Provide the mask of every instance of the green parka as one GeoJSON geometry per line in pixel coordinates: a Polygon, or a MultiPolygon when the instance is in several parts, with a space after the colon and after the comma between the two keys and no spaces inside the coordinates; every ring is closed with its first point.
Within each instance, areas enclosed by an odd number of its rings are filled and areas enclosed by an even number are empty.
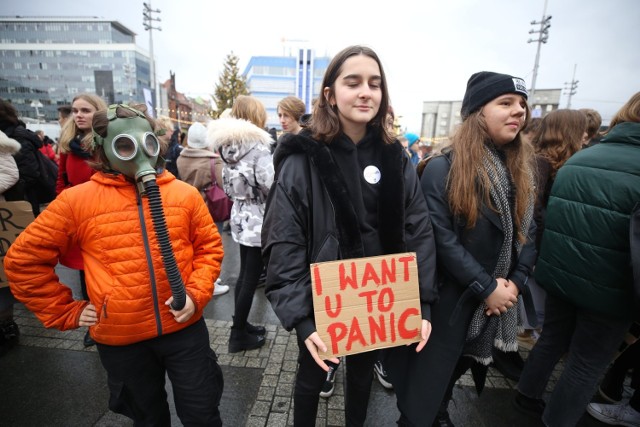
{"type": "Polygon", "coordinates": [[[604,315],[622,319],[630,319],[633,315],[633,282],[630,261],[629,226],[631,213],[635,204],[640,202],[640,123],[625,122],[615,126],[599,144],[579,152],[570,158],[559,171],[550,195],[540,253],[535,272],[536,279],[548,292],[577,306],[604,315]]]}

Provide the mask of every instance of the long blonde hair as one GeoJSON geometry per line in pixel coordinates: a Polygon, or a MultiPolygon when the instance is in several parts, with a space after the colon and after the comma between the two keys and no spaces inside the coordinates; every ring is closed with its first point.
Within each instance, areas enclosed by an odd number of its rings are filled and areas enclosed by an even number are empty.
{"type": "MultiPolygon", "coordinates": [[[[70,143],[77,135],[81,133],[80,129],[77,128],[74,118],[69,118],[66,122],[61,131],[59,142],[59,147],[62,153],[70,152],[70,143]]],[[[94,94],[88,93],[82,93],[75,96],[72,101],[71,106],[76,100],[81,99],[87,102],[96,108],[96,112],[106,110],[107,106],[104,100],[100,97],[94,94]]],[[[82,145],[85,147],[90,147],[92,142],[92,132],[88,131],[83,135],[82,145]]]]}
{"type": "MultiPolygon", "coordinates": [[[[471,114],[460,126],[451,138],[449,147],[444,149],[453,151],[450,173],[447,180],[448,200],[451,211],[456,215],[465,219],[467,228],[473,228],[476,224],[482,204],[496,210],[490,196],[491,181],[487,172],[484,168],[479,166],[483,164],[484,144],[490,143],[491,139],[488,132],[482,109],[471,114]]],[[[515,209],[514,216],[515,224],[522,224],[527,208],[534,193],[532,160],[533,162],[533,149],[531,145],[523,140],[519,132],[513,141],[500,148],[504,154],[506,167],[511,176],[514,186],[515,209]]],[[[526,239],[527,230],[519,230],[518,239],[523,243],[526,239]]],[[[531,114],[527,105],[525,127],[531,114]]]]}

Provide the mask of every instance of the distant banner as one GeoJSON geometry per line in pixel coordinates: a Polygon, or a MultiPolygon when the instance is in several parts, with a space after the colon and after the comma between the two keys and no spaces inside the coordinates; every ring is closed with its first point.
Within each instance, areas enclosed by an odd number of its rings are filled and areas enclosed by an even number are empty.
{"type": "Polygon", "coordinates": [[[21,232],[34,220],[34,216],[32,212],[31,205],[25,201],[19,201],[7,202],[0,202],[0,288],[5,287],[9,285],[6,278],[4,270],[4,258],[10,246],[21,232]]]}
{"type": "Polygon", "coordinates": [[[148,113],[151,117],[155,118],[155,112],[152,94],[151,90],[148,88],[143,88],[144,97],[145,99],[145,103],[147,107],[148,113]]]}
{"type": "Polygon", "coordinates": [[[391,347],[420,341],[421,311],[419,296],[417,261],[415,252],[311,264],[313,302],[317,333],[329,349],[326,353],[319,353],[322,358],[360,353],[380,348],[391,347]]]}

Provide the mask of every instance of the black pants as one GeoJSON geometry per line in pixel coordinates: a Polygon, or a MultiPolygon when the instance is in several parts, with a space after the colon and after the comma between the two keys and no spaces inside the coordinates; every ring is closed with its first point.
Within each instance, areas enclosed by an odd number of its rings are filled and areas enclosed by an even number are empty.
{"type": "MultiPolygon", "coordinates": [[[[377,350],[344,357],[346,365],[345,398],[346,427],[363,426],[366,417],[371,386],[373,377],[372,372],[374,364],[379,356],[377,350]]],[[[326,372],[319,367],[310,354],[303,341],[298,337],[298,344],[300,351],[298,372],[296,378],[294,393],[294,426],[299,427],[315,426],[319,399],[319,394],[326,379],[326,372]]]]}
{"type": "Polygon", "coordinates": [[[257,287],[260,275],[263,269],[263,262],[260,247],[252,247],[243,245],[239,245],[240,249],[240,274],[236,286],[234,296],[235,303],[234,318],[234,327],[245,328],[252,304],[254,295],[257,287]]]}
{"type": "Polygon", "coordinates": [[[218,408],[224,385],[221,369],[217,363],[216,355],[209,345],[209,336],[203,318],[197,322],[180,331],[141,342],[123,346],[109,346],[98,343],[97,347],[101,361],[108,374],[108,381],[110,396],[109,408],[134,420],[136,426],[171,426],[171,420],[165,385],[165,372],[168,376],[172,385],[177,414],[184,426],[221,426],[222,422],[218,408]]]}

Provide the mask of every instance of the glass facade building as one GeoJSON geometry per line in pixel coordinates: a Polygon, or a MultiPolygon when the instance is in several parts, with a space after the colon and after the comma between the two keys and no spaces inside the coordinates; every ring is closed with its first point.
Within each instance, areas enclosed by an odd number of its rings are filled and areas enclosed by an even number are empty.
{"type": "Polygon", "coordinates": [[[118,22],[98,18],[24,17],[0,17],[0,98],[10,101],[18,111],[19,115],[48,121],[57,119],[57,106],[71,103],[76,94],[84,92],[97,93],[108,103],[136,101],[141,103],[145,102],[143,89],[150,89],[150,58],[148,53],[135,45],[136,34],[118,22]]]}
{"type": "Polygon", "coordinates": [[[306,112],[311,112],[312,100],[321,94],[321,86],[324,73],[331,59],[327,57],[315,57],[313,49],[299,49],[296,56],[275,57],[255,56],[251,58],[243,74],[246,78],[248,88],[252,96],[258,98],[264,105],[268,113],[267,127],[281,130],[281,126],[278,120],[277,111],[277,103],[286,96],[295,96],[301,99],[306,105],[306,112]]]}

